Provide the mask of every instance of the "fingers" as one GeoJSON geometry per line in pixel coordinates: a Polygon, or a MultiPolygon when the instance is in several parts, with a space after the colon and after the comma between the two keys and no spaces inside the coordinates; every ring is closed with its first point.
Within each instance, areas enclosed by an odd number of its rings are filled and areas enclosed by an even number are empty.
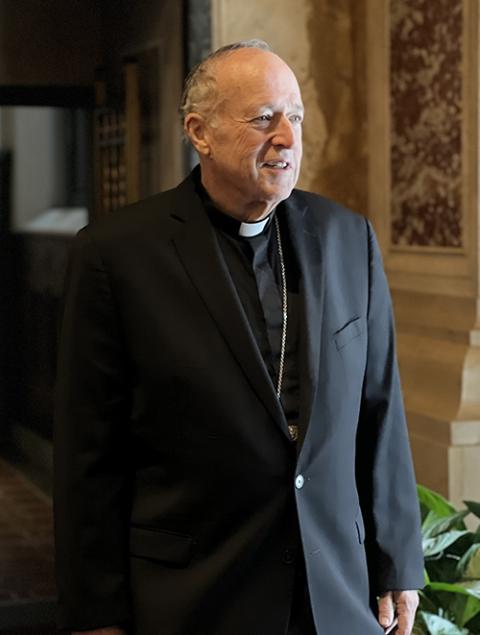
{"type": "Polygon", "coordinates": [[[378,605],[378,619],[381,626],[386,630],[392,623],[394,619],[395,611],[393,596],[392,592],[386,592],[379,598],[378,605]]]}
{"type": "Polygon", "coordinates": [[[411,635],[414,623],[416,611],[419,600],[417,591],[398,591],[393,593],[393,599],[396,606],[396,610],[398,618],[398,627],[396,635],[411,635]]]}

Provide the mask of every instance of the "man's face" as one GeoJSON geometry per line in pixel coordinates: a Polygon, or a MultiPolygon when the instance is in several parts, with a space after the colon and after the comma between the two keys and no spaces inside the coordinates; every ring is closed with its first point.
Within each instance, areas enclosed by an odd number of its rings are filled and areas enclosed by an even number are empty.
{"type": "Polygon", "coordinates": [[[246,212],[245,219],[267,215],[275,205],[289,196],[298,179],[302,154],[302,133],[303,107],[299,87],[293,72],[282,60],[272,53],[254,49],[241,49],[219,62],[217,72],[218,91],[220,102],[213,118],[207,123],[206,134],[210,153],[202,162],[202,177],[205,186],[214,200],[235,206],[239,213],[246,212]]]}

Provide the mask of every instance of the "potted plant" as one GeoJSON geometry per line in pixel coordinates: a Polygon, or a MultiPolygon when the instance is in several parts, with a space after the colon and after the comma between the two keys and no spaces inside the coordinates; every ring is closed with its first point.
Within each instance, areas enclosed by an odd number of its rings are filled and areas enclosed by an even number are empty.
{"type": "Polygon", "coordinates": [[[425,487],[419,485],[418,490],[422,519],[423,548],[425,560],[425,587],[420,593],[420,603],[413,633],[415,635],[480,635],[480,524],[474,532],[468,529],[464,521],[467,516],[480,518],[480,503],[464,501],[465,509],[457,510],[443,497],[425,487]]]}

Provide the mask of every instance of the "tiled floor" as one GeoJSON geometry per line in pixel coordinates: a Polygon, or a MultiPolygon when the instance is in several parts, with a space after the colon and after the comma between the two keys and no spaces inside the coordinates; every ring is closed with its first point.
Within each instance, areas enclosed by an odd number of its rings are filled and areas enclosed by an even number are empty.
{"type": "Polygon", "coordinates": [[[12,628],[17,625],[29,626],[28,615],[44,615],[44,609],[50,607],[46,612],[50,612],[55,595],[53,568],[52,506],[49,498],[36,486],[32,483],[15,467],[0,458],[0,632],[14,632],[12,628]]]}

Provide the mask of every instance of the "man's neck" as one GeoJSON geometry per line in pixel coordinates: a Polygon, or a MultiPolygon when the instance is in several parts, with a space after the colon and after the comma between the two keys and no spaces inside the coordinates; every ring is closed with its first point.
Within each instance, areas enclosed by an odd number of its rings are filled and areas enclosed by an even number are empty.
{"type": "Polygon", "coordinates": [[[236,202],[230,200],[215,191],[215,188],[210,187],[202,180],[202,185],[215,206],[219,211],[232,217],[241,222],[254,222],[259,221],[267,217],[273,210],[277,204],[269,201],[255,201],[248,204],[236,204],[236,202]]]}

